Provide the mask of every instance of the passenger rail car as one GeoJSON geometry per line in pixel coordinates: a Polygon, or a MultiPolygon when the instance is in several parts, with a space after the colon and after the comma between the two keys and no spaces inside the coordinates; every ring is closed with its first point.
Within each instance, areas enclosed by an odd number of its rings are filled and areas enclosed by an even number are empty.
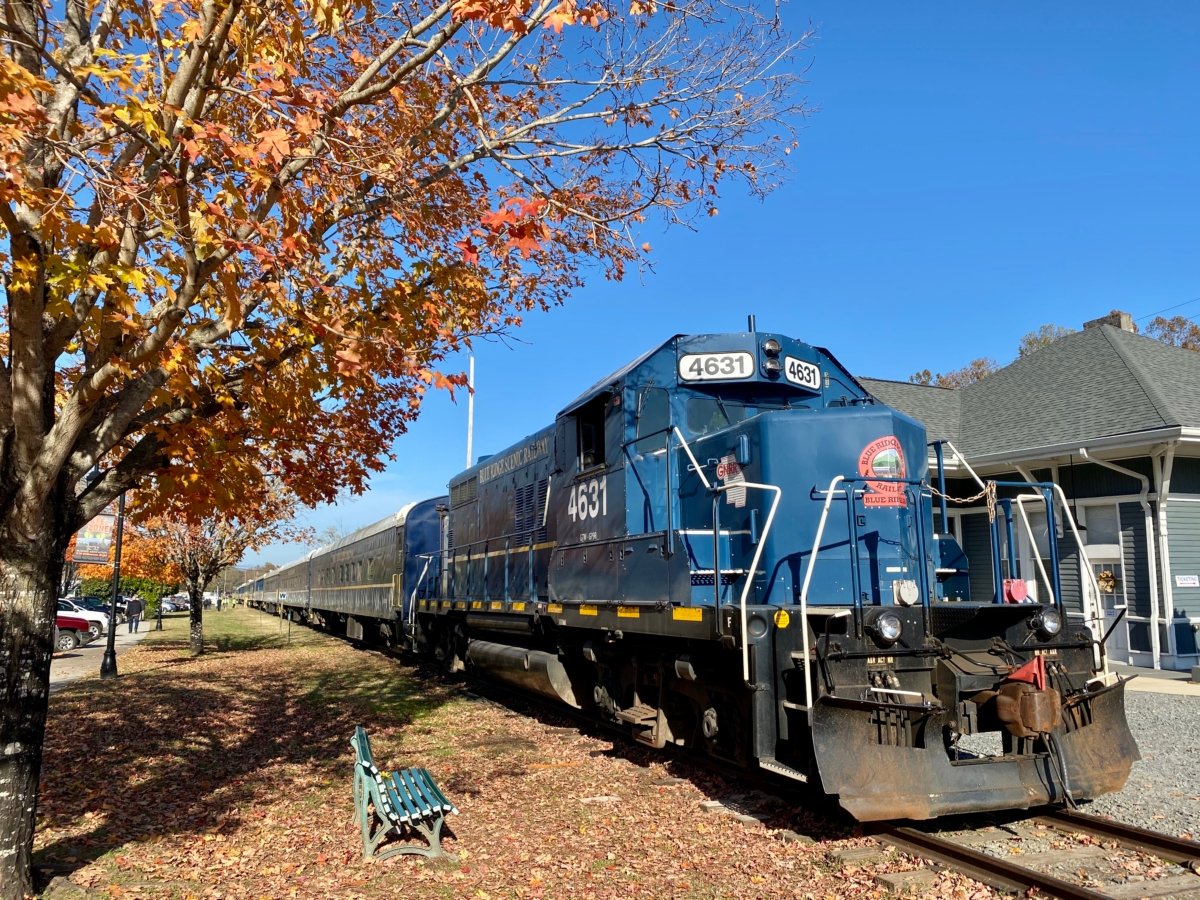
{"type": "Polygon", "coordinates": [[[1041,508],[1053,534],[1061,504],[1052,484],[998,484],[992,531],[996,596],[972,597],[963,554],[950,536],[937,533],[925,430],[920,423],[876,401],[828,352],[779,334],[751,332],[675,337],[589,388],[547,427],[451,479],[448,498],[428,502],[440,520],[423,541],[404,549],[404,578],[385,605],[342,605],[360,581],[378,589],[369,567],[342,569],[344,594],[321,590],[314,573],[331,571],[372,529],[312,555],[306,604],[282,604],[326,623],[342,616],[352,637],[369,627],[445,662],[537,691],[621,725],[652,747],[673,744],[819,786],[859,819],[914,818],[1087,799],[1122,787],[1137,753],[1124,713],[1123,683],[1106,669],[1102,641],[1066,618],[1055,558],[1045,573],[1047,602],[1029,602],[1018,588],[1018,561],[1000,556],[1032,505],[1041,508]]]}
{"type": "Polygon", "coordinates": [[[417,586],[432,564],[441,540],[440,512],[446,510],[446,497],[408,504],[395,514],[363,528],[238,588],[238,594],[250,605],[275,613],[292,612],[296,617],[356,640],[377,640],[390,645],[398,643],[406,623],[412,624],[415,599],[426,597],[417,586]]]}

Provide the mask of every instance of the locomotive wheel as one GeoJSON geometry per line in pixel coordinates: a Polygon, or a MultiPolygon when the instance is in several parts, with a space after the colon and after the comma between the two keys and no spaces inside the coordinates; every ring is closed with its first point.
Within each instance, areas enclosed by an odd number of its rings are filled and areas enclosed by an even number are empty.
{"type": "Polygon", "coordinates": [[[750,757],[746,740],[748,735],[746,711],[740,707],[736,697],[720,692],[710,692],[699,719],[700,743],[709,756],[742,766],[749,765],[750,757]]]}
{"type": "Polygon", "coordinates": [[[434,636],[433,647],[433,656],[440,667],[448,674],[457,674],[465,671],[465,658],[466,638],[461,624],[456,624],[450,629],[442,630],[434,636]]]}

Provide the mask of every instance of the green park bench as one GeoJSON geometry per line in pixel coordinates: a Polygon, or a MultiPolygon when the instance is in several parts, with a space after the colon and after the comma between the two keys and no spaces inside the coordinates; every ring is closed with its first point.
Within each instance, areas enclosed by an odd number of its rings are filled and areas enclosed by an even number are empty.
{"type": "Polygon", "coordinates": [[[381,774],[374,761],[366,730],[360,724],[349,741],[356,754],[354,773],[354,798],[363,841],[364,858],[385,859],[398,854],[417,854],[432,858],[447,856],[441,846],[441,834],[446,815],[459,812],[440,790],[427,770],[423,768],[408,768],[385,774],[381,774]],[[389,837],[411,840],[415,834],[423,835],[429,847],[408,843],[392,846],[378,853],[380,845],[389,837]]]}

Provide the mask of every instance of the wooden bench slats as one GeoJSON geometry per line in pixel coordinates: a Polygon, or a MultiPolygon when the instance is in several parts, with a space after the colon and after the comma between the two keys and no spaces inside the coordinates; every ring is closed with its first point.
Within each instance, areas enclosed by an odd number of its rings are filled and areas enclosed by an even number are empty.
{"type": "Polygon", "coordinates": [[[444,812],[457,814],[458,810],[454,805],[450,803],[434,782],[431,775],[427,770],[422,768],[417,771],[424,782],[430,794],[436,801],[444,812]]]}
{"type": "Polygon", "coordinates": [[[440,800],[433,796],[428,787],[428,783],[426,779],[427,773],[421,769],[410,769],[403,772],[405,782],[410,788],[415,796],[419,796],[424,809],[428,809],[430,813],[442,811],[440,800]]]}
{"type": "Polygon", "coordinates": [[[389,791],[393,794],[398,794],[403,809],[410,818],[422,818],[433,815],[434,811],[420,801],[420,797],[415,797],[408,790],[408,786],[403,778],[403,772],[397,772],[390,778],[389,791]]]}
{"type": "Polygon", "coordinates": [[[422,813],[402,791],[398,791],[390,779],[385,784],[385,790],[395,809],[403,820],[408,821],[422,817],[422,813]]]}
{"type": "Polygon", "coordinates": [[[440,843],[440,835],[447,814],[458,812],[437,786],[427,769],[415,767],[407,768],[383,775],[375,764],[366,730],[361,725],[356,727],[350,742],[356,753],[354,784],[354,795],[363,838],[364,858],[371,858],[385,838],[394,833],[402,837],[410,830],[424,836],[429,843],[428,848],[410,844],[391,847],[377,855],[381,859],[399,853],[416,853],[431,857],[445,856],[440,843]]]}
{"type": "Polygon", "coordinates": [[[410,773],[404,769],[393,774],[392,778],[397,792],[403,794],[402,798],[406,806],[414,811],[415,815],[422,816],[431,814],[433,810],[427,803],[419,791],[415,790],[410,773]]]}
{"type": "Polygon", "coordinates": [[[374,766],[373,757],[368,736],[366,730],[361,726],[356,726],[355,734],[351,741],[356,750],[358,757],[358,762],[374,766]]]}

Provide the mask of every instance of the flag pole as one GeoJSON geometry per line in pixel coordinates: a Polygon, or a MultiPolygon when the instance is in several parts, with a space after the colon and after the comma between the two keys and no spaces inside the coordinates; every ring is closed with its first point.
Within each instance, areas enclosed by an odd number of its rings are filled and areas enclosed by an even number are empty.
{"type": "Polygon", "coordinates": [[[474,393],[475,371],[475,361],[472,353],[469,359],[468,390],[468,416],[466,450],[466,467],[470,468],[472,464],[473,450],[474,393]]]}

